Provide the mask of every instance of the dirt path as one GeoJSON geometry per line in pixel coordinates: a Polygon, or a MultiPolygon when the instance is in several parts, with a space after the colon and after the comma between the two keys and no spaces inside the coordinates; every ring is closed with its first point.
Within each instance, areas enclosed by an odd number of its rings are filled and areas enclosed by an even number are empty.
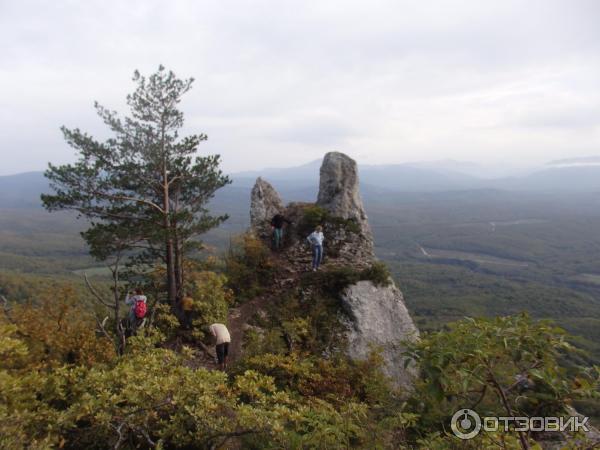
{"type": "Polygon", "coordinates": [[[229,359],[231,363],[235,362],[242,356],[242,350],[244,334],[248,323],[254,314],[259,311],[263,310],[269,299],[264,296],[260,296],[237,307],[230,310],[228,320],[228,327],[231,337],[231,343],[229,349],[229,359]]]}
{"type": "Polygon", "coordinates": [[[251,300],[244,303],[237,307],[230,309],[228,319],[228,327],[231,337],[231,343],[229,349],[229,359],[232,364],[241,358],[243,345],[244,335],[250,321],[255,314],[267,310],[267,305],[271,302],[273,298],[279,295],[285,290],[297,284],[302,272],[300,268],[293,265],[285,251],[279,253],[272,253],[271,258],[276,266],[279,268],[278,272],[274,277],[270,286],[260,295],[251,300]]]}
{"type": "MultiPolygon", "coordinates": [[[[254,315],[267,310],[268,304],[285,290],[297,285],[303,271],[307,271],[310,266],[310,254],[300,261],[285,251],[278,253],[271,253],[271,259],[278,269],[278,273],[274,275],[271,284],[258,296],[236,307],[229,310],[227,326],[231,336],[231,343],[229,347],[229,363],[234,363],[240,359],[243,353],[243,345],[244,335],[254,315]]],[[[200,342],[194,345],[201,353],[188,364],[193,367],[204,367],[208,369],[217,369],[215,351],[213,346],[206,346],[200,342]]],[[[181,347],[182,341],[172,342],[172,347],[181,347]]]]}

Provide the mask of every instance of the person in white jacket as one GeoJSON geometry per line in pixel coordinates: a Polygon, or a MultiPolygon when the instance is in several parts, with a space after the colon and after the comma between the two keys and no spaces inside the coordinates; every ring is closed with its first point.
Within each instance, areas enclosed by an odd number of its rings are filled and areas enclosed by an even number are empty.
{"type": "Polygon", "coordinates": [[[315,229],[307,238],[307,240],[310,244],[312,249],[313,258],[312,259],[312,270],[315,271],[317,270],[322,262],[323,256],[323,246],[324,236],[322,232],[322,228],[319,224],[315,229]]]}
{"type": "Polygon", "coordinates": [[[225,325],[220,323],[213,323],[209,328],[210,332],[215,339],[216,343],[215,348],[220,370],[224,370],[227,368],[227,364],[228,350],[231,339],[229,331],[225,325]]]}

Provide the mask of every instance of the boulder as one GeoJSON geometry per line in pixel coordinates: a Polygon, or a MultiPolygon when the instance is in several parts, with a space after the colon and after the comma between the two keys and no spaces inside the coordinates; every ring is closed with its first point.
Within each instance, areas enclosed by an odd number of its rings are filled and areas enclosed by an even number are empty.
{"type": "Polygon", "coordinates": [[[413,380],[416,375],[416,368],[412,365],[406,367],[403,355],[406,341],[413,341],[418,338],[419,333],[410,316],[404,304],[403,295],[393,282],[387,286],[376,286],[370,281],[361,281],[346,288],[342,295],[342,301],[348,316],[346,321],[348,346],[347,352],[350,357],[356,359],[365,359],[374,348],[381,349],[384,362],[383,370],[394,381],[397,386],[406,390],[410,389],[413,380]]]}

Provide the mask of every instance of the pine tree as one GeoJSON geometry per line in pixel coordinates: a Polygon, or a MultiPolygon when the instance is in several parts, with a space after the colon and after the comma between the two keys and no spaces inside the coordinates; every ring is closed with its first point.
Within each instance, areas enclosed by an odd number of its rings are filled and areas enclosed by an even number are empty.
{"type": "Polygon", "coordinates": [[[112,133],[112,137],[102,142],[79,129],[61,128],[65,139],[78,153],[77,163],[57,166],[51,164],[45,173],[55,193],[41,196],[44,206],[49,210],[74,210],[90,221],[90,227],[82,234],[94,256],[100,260],[106,260],[116,251],[130,250],[129,256],[145,264],[162,263],[166,270],[167,299],[174,308],[182,292],[185,279],[183,258],[200,245],[197,237],[226,220],[227,216],[212,216],[207,208],[207,204],[217,190],[232,181],[219,170],[220,156],[195,156],[199,144],[208,138],[203,134],[180,137],[179,132],[184,123],[184,117],[178,106],[182,97],[191,87],[193,79],[182,80],[160,65],[158,71],[147,78],[135,71],[133,79],[137,84],[135,91],[127,97],[130,114],[122,118],[115,112],[95,103],[96,110],[112,133]]]}

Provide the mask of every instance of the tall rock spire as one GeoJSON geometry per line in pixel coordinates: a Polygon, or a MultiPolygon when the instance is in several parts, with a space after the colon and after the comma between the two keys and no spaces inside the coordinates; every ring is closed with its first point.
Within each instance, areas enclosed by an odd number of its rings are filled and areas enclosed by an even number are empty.
{"type": "Polygon", "coordinates": [[[360,225],[362,233],[371,240],[371,232],[367,217],[360,194],[359,187],[359,181],[357,163],[351,158],[344,154],[339,152],[330,152],[325,155],[320,171],[320,180],[317,204],[327,210],[334,216],[346,219],[353,219],[360,225]]]}
{"type": "Polygon", "coordinates": [[[375,258],[373,247],[373,238],[366,213],[360,195],[357,163],[345,154],[338,152],[330,152],[325,155],[320,170],[320,179],[317,205],[326,210],[333,217],[354,222],[357,233],[348,233],[343,227],[327,231],[330,246],[335,247],[339,260],[358,266],[369,266],[375,258]]]}

